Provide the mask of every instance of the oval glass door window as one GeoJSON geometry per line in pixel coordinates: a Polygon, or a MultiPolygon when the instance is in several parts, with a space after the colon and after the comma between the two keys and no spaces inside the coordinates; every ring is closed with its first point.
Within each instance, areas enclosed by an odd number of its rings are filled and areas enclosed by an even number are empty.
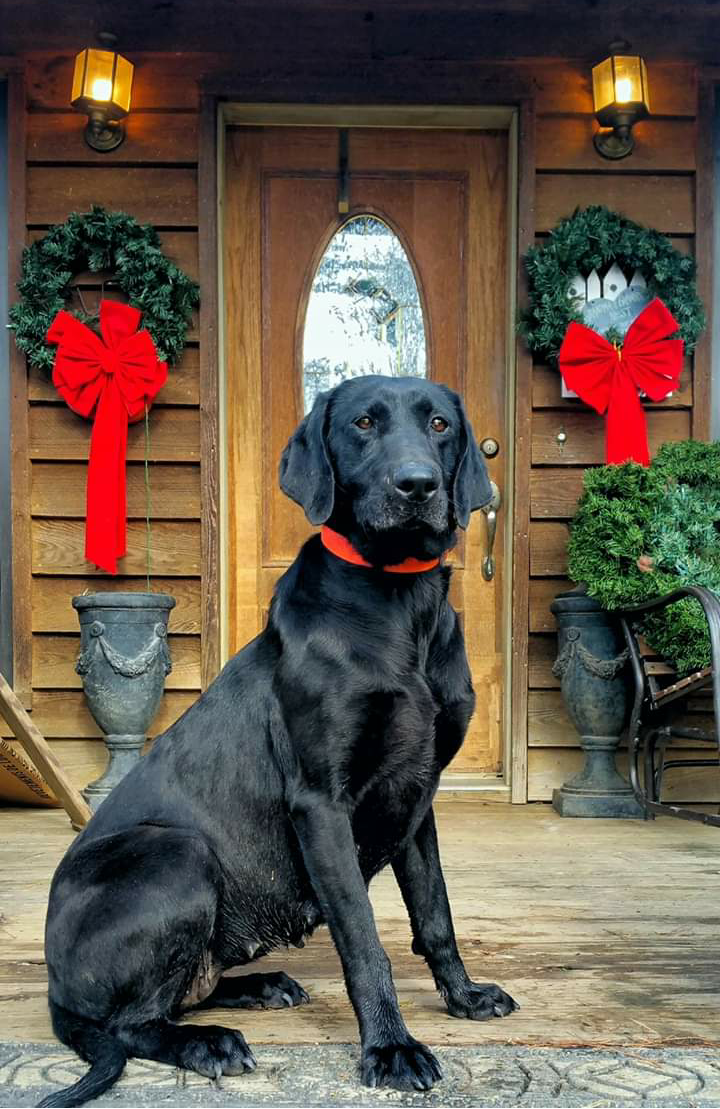
{"type": "Polygon", "coordinates": [[[303,338],[303,377],[305,412],[309,411],[317,394],[348,378],[370,374],[425,377],[427,364],[425,328],[418,289],[411,263],[399,239],[386,223],[374,216],[360,215],[349,220],[333,236],[317,267],[307,306],[303,338]]]}

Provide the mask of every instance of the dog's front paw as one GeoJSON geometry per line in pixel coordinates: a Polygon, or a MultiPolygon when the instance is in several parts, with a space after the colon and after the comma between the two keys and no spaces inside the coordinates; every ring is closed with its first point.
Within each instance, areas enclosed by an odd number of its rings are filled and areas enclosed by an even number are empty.
{"type": "Polygon", "coordinates": [[[400,1090],[428,1090],[443,1076],[440,1064],[429,1049],[410,1037],[406,1042],[370,1046],[363,1050],[361,1066],[361,1076],[364,1084],[371,1087],[387,1086],[400,1090]]]}
{"type": "Polygon", "coordinates": [[[446,998],[448,1012],[455,1017],[481,1021],[506,1016],[520,1008],[519,1004],[507,993],[494,983],[475,983],[468,980],[467,984],[459,990],[448,991],[446,998]]]}

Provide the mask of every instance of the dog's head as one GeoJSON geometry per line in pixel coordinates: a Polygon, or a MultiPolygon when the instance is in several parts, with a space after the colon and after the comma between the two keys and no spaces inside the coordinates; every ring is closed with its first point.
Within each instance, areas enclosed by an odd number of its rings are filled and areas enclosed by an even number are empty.
{"type": "Polygon", "coordinates": [[[413,377],[395,378],[369,375],[348,380],[318,396],[312,408],[290,440],[279,464],[281,489],[302,507],[312,525],[327,523],[352,540],[370,561],[415,555],[432,556],[451,545],[455,527],[466,528],[472,511],[490,502],[492,494],[484,462],[459,397],[448,387],[413,377]]]}

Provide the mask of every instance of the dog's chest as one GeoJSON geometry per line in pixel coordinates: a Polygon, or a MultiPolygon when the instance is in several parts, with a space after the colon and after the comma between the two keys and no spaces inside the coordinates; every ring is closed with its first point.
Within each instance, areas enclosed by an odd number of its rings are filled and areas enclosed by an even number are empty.
{"type": "Polygon", "coordinates": [[[384,710],[384,721],[363,732],[353,752],[347,790],[353,804],[351,819],[360,865],[366,879],[379,872],[393,857],[404,842],[414,833],[430,803],[437,784],[438,768],[435,746],[435,706],[428,692],[425,698],[414,698],[411,702],[404,696],[377,698],[378,716],[384,710]]]}
{"type": "Polygon", "coordinates": [[[357,698],[352,707],[343,769],[345,793],[356,802],[381,793],[384,798],[390,792],[399,798],[411,795],[415,798],[426,789],[432,777],[436,763],[435,740],[435,717],[438,707],[422,675],[413,676],[401,689],[368,692],[357,698]]]}

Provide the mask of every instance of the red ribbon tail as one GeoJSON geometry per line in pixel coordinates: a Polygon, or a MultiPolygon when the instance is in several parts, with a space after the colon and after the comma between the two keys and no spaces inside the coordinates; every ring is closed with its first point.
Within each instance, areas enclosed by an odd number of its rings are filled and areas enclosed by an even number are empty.
{"type": "Polygon", "coordinates": [[[124,558],[127,552],[127,514],[126,491],[126,469],[128,426],[127,414],[120,419],[118,427],[117,457],[116,461],[117,467],[117,485],[118,497],[115,540],[117,558],[124,558]]]}
{"type": "Polygon", "coordinates": [[[608,408],[606,426],[606,463],[611,464],[621,464],[627,461],[635,461],[646,467],[650,462],[645,414],[638,393],[637,388],[625,366],[620,363],[614,375],[608,408]]]}
{"type": "Polygon", "coordinates": [[[114,379],[109,379],[99,401],[92,432],[88,469],[85,558],[111,574],[117,574],[117,559],[125,554],[125,465],[128,423],[127,412],[114,379]]]}

